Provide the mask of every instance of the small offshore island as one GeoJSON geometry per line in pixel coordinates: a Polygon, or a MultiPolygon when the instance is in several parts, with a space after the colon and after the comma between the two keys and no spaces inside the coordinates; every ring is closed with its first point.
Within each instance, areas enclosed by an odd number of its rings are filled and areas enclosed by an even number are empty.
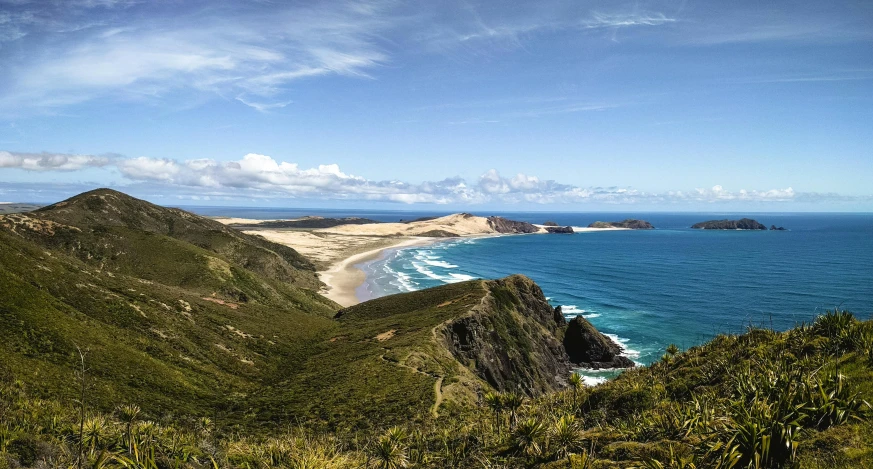
{"type": "Polygon", "coordinates": [[[624,219],[626,220],[609,222],[597,221],[588,225],[588,228],[606,229],[615,228],[638,230],[645,230],[654,229],[653,225],[647,221],[634,219],[624,219]]]}
{"type": "MultiPolygon", "coordinates": [[[[738,220],[713,220],[697,223],[691,226],[692,229],[717,230],[767,230],[766,225],[762,224],[755,220],[747,218],[743,218],[738,220]]],[[[777,227],[771,224],[770,231],[786,231],[785,227],[777,227]]]]}

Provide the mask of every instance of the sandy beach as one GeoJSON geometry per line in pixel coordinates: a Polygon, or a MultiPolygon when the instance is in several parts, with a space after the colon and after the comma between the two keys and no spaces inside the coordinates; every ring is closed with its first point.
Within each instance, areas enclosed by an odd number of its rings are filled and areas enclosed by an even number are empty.
{"type": "Polygon", "coordinates": [[[361,302],[356,293],[357,288],[365,282],[366,276],[363,271],[355,267],[358,264],[379,258],[385,250],[428,244],[438,241],[440,238],[405,238],[401,239],[393,239],[394,243],[386,247],[382,247],[358,253],[335,263],[327,269],[319,272],[319,277],[328,287],[319,293],[343,306],[351,306],[361,302]]]}
{"type": "MultiPolygon", "coordinates": [[[[355,266],[361,263],[376,259],[386,250],[433,243],[450,236],[471,237],[500,235],[485,218],[466,214],[455,214],[439,218],[403,223],[351,224],[319,229],[270,228],[257,226],[265,221],[239,218],[215,218],[220,222],[231,225],[238,224],[248,225],[243,232],[263,237],[270,241],[292,247],[314,263],[321,280],[326,286],[320,293],[343,306],[350,306],[361,302],[355,291],[366,281],[366,274],[355,266]]],[[[625,230],[625,228],[599,228],[573,227],[576,233],[625,230]]],[[[533,225],[542,233],[546,232],[545,226],[533,225]]]]}

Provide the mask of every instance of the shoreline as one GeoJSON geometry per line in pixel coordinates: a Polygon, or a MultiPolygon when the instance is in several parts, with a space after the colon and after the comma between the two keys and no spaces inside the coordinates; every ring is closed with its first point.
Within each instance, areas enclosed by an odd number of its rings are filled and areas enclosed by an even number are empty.
{"type": "Polygon", "coordinates": [[[399,238],[396,243],[352,255],[333,264],[325,270],[317,272],[320,280],[327,286],[318,293],[345,307],[349,307],[363,302],[357,295],[357,289],[366,282],[366,275],[364,271],[356,267],[357,265],[380,258],[386,251],[408,247],[429,245],[443,240],[443,238],[432,238],[417,237],[413,238],[399,238]]]}
{"type": "MultiPolygon", "coordinates": [[[[366,283],[367,277],[365,272],[356,266],[366,262],[379,259],[386,251],[416,246],[423,246],[457,238],[419,237],[402,237],[397,239],[396,243],[357,253],[333,263],[326,269],[317,272],[320,280],[327,286],[317,292],[346,308],[368,300],[359,298],[357,292],[358,288],[366,283]]],[[[609,231],[626,231],[631,229],[625,228],[599,228],[573,227],[576,233],[585,233],[609,231]]],[[[459,238],[475,238],[525,235],[523,234],[479,234],[462,236],[459,238]]],[[[547,233],[539,232],[526,234],[530,235],[541,235],[547,233]]]]}

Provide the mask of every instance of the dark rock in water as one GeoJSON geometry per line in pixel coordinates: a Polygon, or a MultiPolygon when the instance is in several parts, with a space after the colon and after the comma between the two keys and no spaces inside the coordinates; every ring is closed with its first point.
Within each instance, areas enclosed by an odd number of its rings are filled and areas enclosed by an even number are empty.
{"type": "Polygon", "coordinates": [[[554,318],[555,323],[562,327],[567,325],[566,319],[563,315],[562,307],[560,306],[555,307],[553,312],[554,318]]]}
{"type": "Polygon", "coordinates": [[[781,231],[785,231],[786,229],[787,228],[781,227],[776,227],[775,225],[771,225],[770,230],[781,231]]]}
{"type": "Polygon", "coordinates": [[[588,226],[590,228],[614,228],[639,229],[654,229],[653,225],[647,221],[634,219],[626,219],[619,222],[608,222],[598,221],[593,223],[588,226]]]}
{"type": "Polygon", "coordinates": [[[510,233],[514,234],[527,233],[534,233],[539,232],[539,228],[530,223],[510,220],[502,217],[493,216],[487,218],[488,225],[499,233],[510,233]]]}
{"type": "Polygon", "coordinates": [[[620,356],[621,347],[609,338],[597,331],[591,323],[582,316],[578,316],[570,321],[564,335],[563,344],[571,362],[577,365],[593,369],[608,368],[626,368],[633,367],[634,363],[626,357],[620,356]]]}
{"type": "Polygon", "coordinates": [[[551,226],[555,227],[559,226],[556,222],[552,221],[547,221],[542,224],[545,226],[551,226]]]}
{"type": "Polygon", "coordinates": [[[548,233],[557,234],[571,234],[575,233],[572,227],[569,226],[563,227],[548,226],[545,228],[548,233]]]}
{"type": "Polygon", "coordinates": [[[766,226],[752,219],[747,218],[743,218],[739,220],[712,220],[695,224],[690,228],[697,229],[733,230],[767,230],[766,226]]]}

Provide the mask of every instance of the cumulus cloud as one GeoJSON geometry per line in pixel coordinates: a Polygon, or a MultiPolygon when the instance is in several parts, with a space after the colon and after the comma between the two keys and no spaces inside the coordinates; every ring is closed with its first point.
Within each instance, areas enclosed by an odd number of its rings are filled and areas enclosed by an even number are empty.
{"type": "Polygon", "coordinates": [[[108,165],[114,159],[110,156],[80,155],[76,155],[42,152],[44,153],[24,153],[18,152],[0,151],[0,168],[11,168],[22,169],[30,171],[73,171],[83,169],[89,167],[99,167],[108,165]]]}
{"type": "Polygon", "coordinates": [[[184,160],[144,157],[126,158],[114,155],[103,156],[50,153],[20,153],[0,151],[0,168],[14,168],[32,171],[73,171],[93,167],[102,167],[119,172],[129,183],[165,188],[169,193],[184,192],[202,197],[210,196],[221,197],[298,198],[316,200],[359,200],[393,202],[408,204],[440,204],[471,205],[491,203],[511,205],[520,204],[584,204],[589,203],[619,205],[651,204],[666,205],[714,204],[736,202],[747,203],[840,202],[867,201],[873,199],[869,196],[847,196],[830,193],[797,192],[792,187],[762,190],[752,189],[730,190],[720,185],[681,191],[649,192],[627,187],[576,186],[521,173],[506,178],[496,169],[489,169],[472,183],[459,177],[416,183],[394,180],[370,180],[353,174],[334,164],[324,164],[309,168],[261,154],[250,153],[237,160],[222,161],[206,158],[184,160]]]}

